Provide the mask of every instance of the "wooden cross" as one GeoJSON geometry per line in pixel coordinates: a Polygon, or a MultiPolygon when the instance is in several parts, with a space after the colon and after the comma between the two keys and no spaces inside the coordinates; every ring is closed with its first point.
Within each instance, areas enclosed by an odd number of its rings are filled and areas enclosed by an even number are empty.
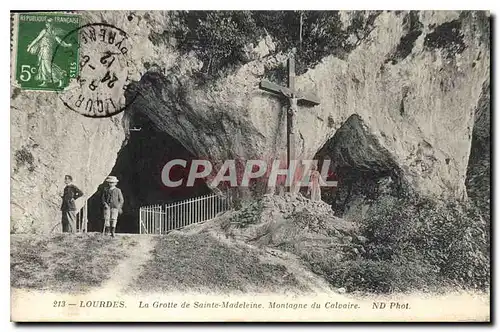
{"type": "MultiPolygon", "coordinates": [[[[296,160],[296,147],[297,143],[296,128],[296,117],[298,110],[298,102],[300,102],[312,105],[318,105],[320,102],[316,96],[309,94],[305,94],[296,90],[295,87],[295,66],[294,53],[288,58],[288,87],[283,87],[281,86],[266,80],[262,80],[259,87],[263,90],[284,97],[288,99],[289,108],[287,114],[287,166],[289,170],[290,168],[291,161],[296,160]]],[[[290,186],[289,191],[293,192],[292,186],[290,186]]],[[[290,173],[289,176],[293,176],[290,173]]]]}

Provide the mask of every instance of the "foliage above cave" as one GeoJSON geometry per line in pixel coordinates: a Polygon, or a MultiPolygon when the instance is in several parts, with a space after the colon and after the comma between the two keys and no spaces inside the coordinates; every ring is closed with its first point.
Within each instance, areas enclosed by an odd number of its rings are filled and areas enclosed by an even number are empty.
{"type": "Polygon", "coordinates": [[[182,11],[173,13],[173,28],[160,34],[151,34],[150,39],[157,44],[163,40],[175,38],[175,47],[182,53],[194,52],[199,59],[203,61],[202,71],[208,79],[220,76],[224,70],[245,62],[244,50],[247,45],[258,42],[264,35],[269,35],[276,44],[276,52],[288,52],[295,48],[297,49],[297,70],[298,74],[304,73],[307,69],[314,66],[324,57],[328,55],[334,55],[342,58],[356,47],[373,29],[374,22],[379,12],[358,11],[354,13],[348,26],[344,28],[338,11],[182,11]],[[300,23],[302,19],[302,41],[300,37],[300,23]]]}
{"type": "Polygon", "coordinates": [[[220,69],[242,61],[242,57],[243,47],[247,44],[256,41],[262,34],[250,12],[246,11],[184,11],[178,13],[177,22],[173,32],[177,42],[177,46],[180,51],[186,53],[193,51],[203,63],[202,71],[214,75],[220,69]]]}

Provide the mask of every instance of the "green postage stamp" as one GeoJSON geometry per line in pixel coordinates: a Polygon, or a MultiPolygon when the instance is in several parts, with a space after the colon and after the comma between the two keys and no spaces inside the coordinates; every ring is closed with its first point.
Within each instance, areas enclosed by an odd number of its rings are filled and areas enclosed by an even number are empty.
{"type": "Polygon", "coordinates": [[[77,33],[70,33],[79,28],[80,16],[73,14],[51,13],[18,13],[14,22],[15,54],[15,80],[20,89],[31,90],[38,90],[59,91],[68,86],[70,79],[75,78],[79,75],[79,39],[77,33]]]}

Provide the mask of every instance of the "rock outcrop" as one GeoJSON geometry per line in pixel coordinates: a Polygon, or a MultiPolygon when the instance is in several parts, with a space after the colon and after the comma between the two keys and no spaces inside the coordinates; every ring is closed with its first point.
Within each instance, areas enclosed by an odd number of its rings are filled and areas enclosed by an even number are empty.
{"type": "MultiPolygon", "coordinates": [[[[64,173],[72,174],[87,195],[91,195],[113,167],[118,153],[128,134],[128,122],[135,111],[148,117],[157,127],[177,140],[193,155],[220,162],[228,158],[257,159],[285,158],[284,105],[279,99],[258,89],[259,82],[280,69],[290,49],[275,29],[241,50],[238,62],[220,70],[220,75],[199,81],[207,65],[196,52],[180,48],[172,30],[176,17],[172,12],[83,12],[84,22],[104,22],[117,26],[126,32],[133,47],[129,53],[132,76],[140,95],[125,112],[108,119],[87,119],[67,109],[54,93],[21,91],[11,88],[12,167],[12,231],[20,232],[50,229],[58,220],[59,193],[64,173]]],[[[300,107],[298,118],[300,158],[311,159],[353,115],[359,118],[370,139],[363,142],[376,142],[376,146],[356,146],[356,142],[349,142],[341,154],[349,159],[352,167],[379,165],[382,157],[400,170],[399,176],[415,190],[425,195],[463,197],[476,106],[480,97],[483,84],[489,77],[489,19],[484,12],[438,12],[332,13],[332,20],[319,21],[309,33],[319,35],[331,23],[342,38],[334,50],[314,50],[317,59],[298,74],[296,86],[303,91],[314,91],[322,103],[314,107],[300,107]]]]}

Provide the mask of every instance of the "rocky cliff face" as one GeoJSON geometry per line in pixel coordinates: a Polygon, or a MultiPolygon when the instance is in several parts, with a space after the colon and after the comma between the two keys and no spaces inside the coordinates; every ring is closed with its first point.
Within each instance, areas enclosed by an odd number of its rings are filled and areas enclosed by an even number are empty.
{"type": "MultiPolygon", "coordinates": [[[[86,198],[90,197],[112,168],[125,136],[122,123],[122,116],[97,120],[83,117],[57,103],[57,99],[47,92],[21,92],[14,90],[11,103],[11,159],[12,163],[11,178],[11,232],[47,232],[60,223],[59,209],[61,203],[60,196],[64,187],[64,175],[68,174],[73,176],[75,184],[84,192],[86,198]]],[[[84,198],[77,201],[77,207],[83,204],[84,198]]]]}
{"type": "MultiPolygon", "coordinates": [[[[104,22],[118,26],[128,34],[131,43],[130,62],[140,95],[124,113],[107,119],[87,119],[67,109],[54,94],[22,91],[12,88],[12,231],[46,230],[58,221],[58,194],[64,174],[72,174],[87,195],[91,195],[113,167],[117,155],[128,133],[128,122],[136,111],[149,118],[158,129],[173,137],[193,155],[219,162],[229,158],[256,159],[285,158],[284,114],[285,106],[279,99],[258,89],[260,80],[267,78],[283,84],[283,64],[291,48],[297,46],[298,38],[261,16],[247,14],[265,34],[248,32],[255,40],[240,39],[238,34],[242,29],[229,18],[213,22],[209,19],[191,20],[172,12],[96,12],[82,14],[86,22],[104,22]],[[223,24],[225,30],[235,34],[235,40],[221,38],[221,59],[237,59],[216,62],[200,50],[210,50],[212,43],[204,48],[184,42],[193,30],[201,37],[199,25],[223,24]]],[[[343,165],[358,169],[396,167],[399,177],[413,189],[425,195],[463,197],[476,106],[480,97],[483,84],[489,77],[489,20],[484,13],[474,12],[439,12],[350,12],[314,14],[305,17],[303,50],[298,59],[302,63],[296,85],[302,91],[315,92],[322,104],[314,107],[300,107],[298,116],[299,156],[310,160],[342,127],[344,132],[333,156],[343,165]],[[354,126],[348,121],[354,114],[359,126],[354,126]]]]}

